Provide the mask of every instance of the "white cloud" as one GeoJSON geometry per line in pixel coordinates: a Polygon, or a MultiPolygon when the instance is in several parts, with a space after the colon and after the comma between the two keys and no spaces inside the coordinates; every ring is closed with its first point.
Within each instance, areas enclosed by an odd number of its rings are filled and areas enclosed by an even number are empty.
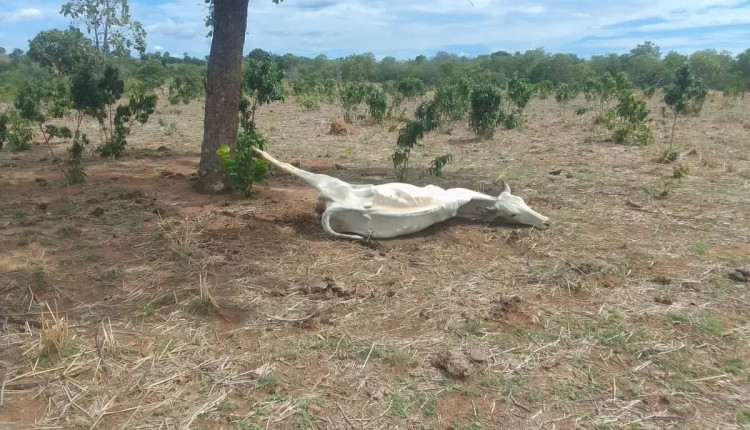
{"type": "Polygon", "coordinates": [[[43,13],[40,9],[32,8],[25,8],[8,12],[1,17],[3,17],[2,21],[5,23],[10,24],[33,20],[37,20],[43,17],[43,13]]]}
{"type": "MultiPolygon", "coordinates": [[[[421,53],[429,54],[441,50],[465,52],[467,46],[474,46],[476,51],[483,47],[513,51],[543,46],[549,51],[571,51],[576,44],[591,38],[610,38],[636,34],[641,43],[648,38],[658,44],[661,38],[666,44],[677,40],[674,35],[654,34],[660,31],[690,31],[708,26],[750,23],[750,6],[740,0],[698,0],[691,2],[672,0],[655,2],[651,0],[631,0],[615,2],[537,0],[520,5],[516,2],[493,0],[417,0],[343,1],[320,10],[311,9],[300,11],[290,6],[272,6],[270,1],[255,1],[262,6],[262,12],[255,12],[251,5],[248,43],[279,53],[290,51],[312,55],[319,51],[345,53],[372,51],[379,57],[390,55],[413,57],[421,53]],[[313,39],[306,34],[316,34],[313,39]]],[[[716,41],[716,49],[733,48],[743,41],[716,41]]],[[[622,51],[622,47],[613,45],[611,49],[622,51]]]]}
{"type": "MultiPolygon", "coordinates": [[[[527,2],[499,0],[290,0],[276,5],[270,0],[250,0],[245,51],[260,48],[280,54],[291,52],[298,55],[314,56],[321,53],[333,57],[372,51],[378,57],[412,58],[420,54],[431,55],[441,50],[472,55],[500,50],[513,52],[542,47],[551,52],[580,52],[593,53],[624,52],[647,39],[661,46],[663,52],[686,46],[725,49],[736,52],[747,48],[747,31],[741,31],[741,26],[750,26],[750,4],[745,0],[627,0],[603,2],[592,0],[531,0],[527,2]],[[730,30],[738,34],[737,38],[711,37],[712,34],[730,36],[730,30]]],[[[148,32],[149,51],[156,46],[175,53],[187,52],[198,57],[206,55],[211,47],[204,22],[207,12],[203,0],[170,0],[157,4],[150,0],[130,0],[132,17],[143,23],[148,32]]],[[[13,39],[2,43],[24,43],[42,29],[40,25],[64,27],[69,21],[59,15],[59,0],[26,0],[25,9],[17,9],[17,0],[0,0],[0,23],[12,19],[34,19],[36,9],[46,20],[4,26],[3,31],[13,39]]]]}

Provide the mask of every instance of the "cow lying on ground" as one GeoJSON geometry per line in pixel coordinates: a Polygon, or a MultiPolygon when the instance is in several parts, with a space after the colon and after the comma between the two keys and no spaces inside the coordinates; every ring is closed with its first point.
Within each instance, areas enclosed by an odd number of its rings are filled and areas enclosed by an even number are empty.
{"type": "Polygon", "coordinates": [[[547,229],[550,225],[549,219],[529,208],[522,198],[511,194],[510,188],[504,181],[502,193],[496,197],[462,188],[443,189],[433,185],[421,187],[403,183],[390,183],[378,185],[366,184],[350,184],[328,175],[312,173],[277,160],[262,150],[254,149],[257,154],[277,168],[300,178],[319,192],[318,209],[323,230],[336,237],[356,240],[390,238],[418,232],[432,225],[454,217],[488,222],[496,219],[512,223],[527,225],[540,229],[547,229]]]}

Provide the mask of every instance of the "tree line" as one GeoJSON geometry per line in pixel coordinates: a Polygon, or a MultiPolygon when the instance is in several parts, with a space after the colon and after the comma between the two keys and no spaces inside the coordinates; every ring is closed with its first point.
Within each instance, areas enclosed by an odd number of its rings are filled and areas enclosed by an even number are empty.
{"type": "MultiPolygon", "coordinates": [[[[388,56],[379,61],[369,52],[331,60],[323,55],[313,58],[274,54],[258,48],[241,57],[246,16],[235,12],[247,9],[247,0],[211,5],[208,21],[213,29],[211,54],[207,61],[188,56],[174,57],[167,52],[146,52],[144,27],[129,16],[128,0],[113,0],[100,5],[93,0],[73,0],[63,5],[61,13],[87,29],[86,35],[76,27],[41,31],[30,41],[27,53],[17,49],[7,55],[0,47],[0,94],[13,106],[0,114],[0,146],[6,138],[12,151],[29,149],[34,127],[41,134],[53,158],[71,183],[82,182],[86,176],[81,157],[90,140],[80,129],[82,119],[89,116],[99,122],[100,143],[93,149],[105,158],[123,156],[127,137],[135,123],[145,123],[154,111],[159,91],[174,105],[206,96],[206,124],[199,176],[208,178],[209,188],[226,174],[232,188],[249,192],[253,182],[261,181],[268,167],[253,157],[252,147],[264,147],[266,140],[255,127],[255,112],[259,106],[281,100],[290,93],[306,109],[317,109],[320,102],[337,103],[347,121],[364,116],[380,123],[387,118],[405,123],[399,131],[392,163],[402,179],[408,174],[410,153],[428,133],[465,119],[480,140],[491,138],[497,127],[511,129],[524,125],[524,109],[532,97],[555,97],[564,117],[569,103],[583,94],[587,105],[574,106],[577,115],[593,109],[596,124],[608,129],[616,143],[650,144],[654,138],[646,121],[650,113],[634,89],[649,97],[658,89],[665,88],[665,102],[674,113],[673,129],[678,114],[698,114],[709,87],[734,97],[750,89],[750,49],[737,55],[705,49],[686,56],[672,51],[663,56],[659,47],[648,40],[622,55],[611,54],[583,59],[571,54],[551,54],[541,49],[512,53],[502,51],[470,58],[442,52],[431,58],[421,55],[403,62],[388,56]],[[48,143],[52,137],[70,140],[67,160],[59,160],[48,143]],[[51,125],[48,120],[71,114],[76,125],[73,130],[51,125]],[[402,101],[421,100],[414,115],[406,115],[402,101]],[[432,88],[431,100],[423,97],[432,88]],[[364,107],[365,116],[356,112],[364,107]]],[[[436,158],[427,171],[436,175],[453,158],[449,154],[436,158]]]]}

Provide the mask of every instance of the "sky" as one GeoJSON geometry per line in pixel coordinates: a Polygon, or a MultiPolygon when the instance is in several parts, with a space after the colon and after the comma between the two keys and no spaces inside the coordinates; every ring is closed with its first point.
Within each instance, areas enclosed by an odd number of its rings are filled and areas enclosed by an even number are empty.
{"type": "MultiPolygon", "coordinates": [[[[611,53],[623,54],[647,40],[661,47],[662,54],[671,51],[687,54],[704,49],[724,50],[737,54],[750,47],[750,1],[722,0],[532,0],[524,2],[501,0],[286,0],[277,6],[270,0],[250,0],[245,52],[260,48],[276,54],[290,53],[301,56],[314,57],[320,54],[333,58],[370,52],[378,59],[389,56],[407,60],[421,54],[430,57],[441,51],[473,57],[498,51],[514,52],[542,48],[551,53],[572,53],[584,58],[611,53]]],[[[203,0],[130,0],[131,16],[142,23],[147,31],[147,51],[169,52],[173,56],[188,55],[201,58],[209,53],[210,43],[204,23],[206,8],[203,0]]],[[[71,22],[59,13],[63,0],[0,0],[0,46],[10,51],[14,48],[27,49],[29,40],[42,30],[67,27],[71,22]]]]}

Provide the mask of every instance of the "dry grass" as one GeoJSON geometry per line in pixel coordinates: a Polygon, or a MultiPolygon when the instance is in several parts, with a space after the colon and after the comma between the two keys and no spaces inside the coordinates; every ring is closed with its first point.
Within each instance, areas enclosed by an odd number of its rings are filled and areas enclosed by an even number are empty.
{"type": "Polygon", "coordinates": [[[219,310],[219,306],[213,296],[211,295],[206,273],[199,273],[199,293],[198,300],[196,304],[196,307],[199,312],[205,314],[209,314],[219,310]]]}
{"type": "Polygon", "coordinates": [[[47,309],[47,313],[43,312],[41,317],[42,325],[39,343],[41,356],[50,358],[55,357],[61,357],[64,352],[69,348],[70,340],[69,327],[63,316],[61,317],[46,304],[47,309]]]}
{"type": "MultiPolygon", "coordinates": [[[[517,429],[704,428],[739,429],[750,425],[750,296],[746,285],[728,280],[727,271],[747,265],[750,236],[746,119],[750,109],[745,101],[727,105],[719,99],[681,127],[676,144],[692,173],[674,185],[668,199],[655,198],[674,166],[653,162],[665,148],[664,140],[648,148],[622,147],[596,138],[588,116],[562,119],[553,101],[532,101],[525,129],[499,132],[493,141],[475,143],[463,123],[454,125],[452,134],[431,134],[413,156],[413,181],[499,192],[501,177],[534,208],[554,219],[554,227],[545,232],[452,221],[422,234],[365,245],[328,238],[314,218],[315,192],[287,175],[274,175],[255,198],[195,195],[184,178],[196,169],[201,105],[161,107],[158,115],[177,130],[167,135],[156,121],[134,131],[130,154],[148,159],[90,160],[87,187],[70,187],[34,152],[11,156],[0,152],[0,163],[14,164],[0,173],[0,233],[0,323],[0,363],[4,373],[0,398],[0,427],[113,429],[204,428],[229,429],[394,428],[517,429]],[[58,322],[75,342],[75,350],[39,360],[40,340],[58,322]],[[440,179],[419,172],[435,156],[449,152],[455,156],[440,179]],[[57,300],[59,311],[40,318],[34,307],[57,300]],[[463,380],[434,365],[451,356],[463,380]],[[34,178],[43,177],[50,184],[42,189],[34,178]]],[[[288,102],[263,108],[258,114],[273,156],[356,183],[393,180],[390,158],[396,135],[387,126],[356,124],[356,135],[339,138],[327,134],[329,121],[341,115],[335,106],[309,113],[288,102]]]]}
{"type": "Polygon", "coordinates": [[[205,217],[185,217],[176,219],[175,218],[159,219],[158,226],[170,250],[178,257],[189,263],[200,257],[199,239],[203,225],[205,221],[205,217]]]}

